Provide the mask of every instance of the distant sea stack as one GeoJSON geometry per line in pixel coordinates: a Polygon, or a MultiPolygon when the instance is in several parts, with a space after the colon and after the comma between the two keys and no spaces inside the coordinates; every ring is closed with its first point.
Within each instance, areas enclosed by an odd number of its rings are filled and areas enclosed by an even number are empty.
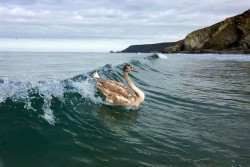
{"type": "Polygon", "coordinates": [[[221,22],[215,24],[211,26],[194,31],[189,34],[182,40],[171,46],[167,46],[163,49],[165,53],[232,53],[236,53],[250,54],[250,9],[245,12],[239,15],[229,18],[228,18],[221,22]]]}
{"type": "Polygon", "coordinates": [[[132,45],[125,49],[120,52],[124,53],[144,53],[157,52],[162,53],[166,47],[175,45],[177,43],[175,42],[168,42],[164,43],[150,44],[136,45],[132,45]]]}

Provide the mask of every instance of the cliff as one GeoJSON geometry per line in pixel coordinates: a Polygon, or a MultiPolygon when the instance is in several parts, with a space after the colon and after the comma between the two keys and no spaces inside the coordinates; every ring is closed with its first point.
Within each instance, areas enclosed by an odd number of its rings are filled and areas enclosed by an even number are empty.
{"type": "Polygon", "coordinates": [[[166,47],[171,46],[177,43],[175,42],[167,42],[165,43],[150,44],[138,45],[132,45],[125,49],[120,52],[125,53],[139,53],[137,52],[143,53],[158,52],[162,53],[166,47]]]}
{"type": "Polygon", "coordinates": [[[208,27],[197,30],[189,34],[182,40],[171,46],[167,46],[163,49],[165,53],[178,53],[182,52],[187,53],[246,53],[250,54],[250,9],[245,12],[239,15],[229,18],[225,19],[225,20],[208,27]]]}

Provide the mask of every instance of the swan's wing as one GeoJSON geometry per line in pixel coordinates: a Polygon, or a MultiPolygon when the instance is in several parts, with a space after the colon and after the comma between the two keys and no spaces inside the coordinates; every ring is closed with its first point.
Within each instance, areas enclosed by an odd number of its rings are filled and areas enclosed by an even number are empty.
{"type": "Polygon", "coordinates": [[[135,100],[136,96],[132,93],[131,92],[127,87],[120,83],[115,81],[109,80],[99,80],[98,83],[97,82],[99,88],[106,97],[106,100],[114,104],[119,105],[125,105],[130,103],[135,100]]]}

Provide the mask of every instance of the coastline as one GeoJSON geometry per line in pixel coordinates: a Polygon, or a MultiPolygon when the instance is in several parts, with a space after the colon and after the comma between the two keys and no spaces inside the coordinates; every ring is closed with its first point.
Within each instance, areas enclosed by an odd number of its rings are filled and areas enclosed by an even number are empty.
{"type": "Polygon", "coordinates": [[[157,44],[136,45],[132,45],[125,49],[120,52],[125,53],[129,53],[133,52],[135,53],[148,51],[147,52],[172,53],[182,53],[201,54],[205,53],[220,54],[250,54],[250,9],[241,14],[228,18],[222,21],[212,25],[211,26],[196,30],[190,33],[183,39],[179,41],[175,42],[166,42],[165,46],[162,51],[162,46],[157,48],[157,44]]]}

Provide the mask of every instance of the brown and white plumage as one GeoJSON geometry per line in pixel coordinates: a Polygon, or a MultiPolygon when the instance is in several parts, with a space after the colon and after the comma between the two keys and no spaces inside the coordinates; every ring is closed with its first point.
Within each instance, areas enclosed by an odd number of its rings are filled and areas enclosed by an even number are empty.
{"type": "Polygon", "coordinates": [[[126,81],[130,87],[134,92],[131,92],[129,88],[120,83],[116,81],[110,80],[101,80],[97,72],[94,74],[94,78],[100,91],[105,95],[107,101],[115,105],[122,106],[138,106],[143,102],[145,97],[144,93],[135,86],[132,82],[128,75],[129,72],[133,71],[134,72],[138,72],[130,65],[125,65],[123,69],[123,74],[126,81]]]}

